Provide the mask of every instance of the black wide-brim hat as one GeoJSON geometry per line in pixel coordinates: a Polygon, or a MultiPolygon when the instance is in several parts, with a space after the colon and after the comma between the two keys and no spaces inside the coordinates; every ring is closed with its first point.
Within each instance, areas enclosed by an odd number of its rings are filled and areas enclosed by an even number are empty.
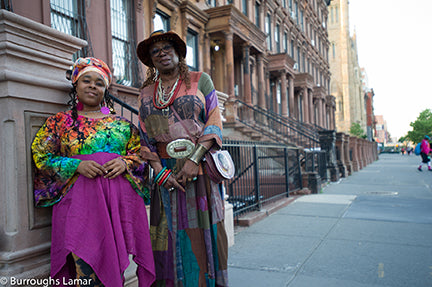
{"type": "Polygon", "coordinates": [[[149,67],[153,66],[150,54],[150,47],[155,43],[161,41],[168,41],[173,43],[175,49],[179,55],[184,58],[186,57],[186,44],[175,32],[171,31],[166,32],[163,30],[158,30],[153,32],[152,32],[150,36],[146,39],[139,43],[137,47],[137,54],[142,63],[149,67]]]}

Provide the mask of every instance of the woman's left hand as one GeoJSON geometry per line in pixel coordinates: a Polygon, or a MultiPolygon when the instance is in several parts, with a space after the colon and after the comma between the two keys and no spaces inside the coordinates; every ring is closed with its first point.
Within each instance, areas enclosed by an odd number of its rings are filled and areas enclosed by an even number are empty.
{"type": "Polygon", "coordinates": [[[190,160],[186,160],[186,161],[183,167],[179,173],[177,173],[176,177],[177,181],[181,183],[185,187],[187,182],[196,180],[199,169],[199,168],[200,167],[190,160]]]}
{"type": "Polygon", "coordinates": [[[113,179],[122,174],[126,171],[126,163],[120,158],[115,158],[105,163],[103,166],[107,171],[107,172],[104,177],[105,178],[113,179]]]}

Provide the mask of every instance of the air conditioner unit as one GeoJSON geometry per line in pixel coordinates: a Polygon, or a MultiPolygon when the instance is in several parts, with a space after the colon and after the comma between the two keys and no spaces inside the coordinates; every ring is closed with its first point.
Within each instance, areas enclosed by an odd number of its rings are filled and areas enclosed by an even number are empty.
{"type": "Polygon", "coordinates": [[[314,46],[315,46],[315,41],[313,40],[311,40],[311,45],[314,46]]]}
{"type": "Polygon", "coordinates": [[[294,11],[291,11],[291,17],[294,19],[296,19],[296,16],[294,11]]]}
{"type": "Polygon", "coordinates": [[[295,70],[298,70],[298,63],[295,63],[293,66],[294,71],[295,70]]]}

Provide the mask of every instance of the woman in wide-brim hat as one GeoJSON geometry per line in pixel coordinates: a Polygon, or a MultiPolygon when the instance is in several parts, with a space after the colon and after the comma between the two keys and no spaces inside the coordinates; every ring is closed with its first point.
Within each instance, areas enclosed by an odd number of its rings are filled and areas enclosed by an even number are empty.
{"type": "Polygon", "coordinates": [[[202,160],[209,149],[222,147],[222,124],[217,97],[212,80],[206,73],[189,71],[185,61],[187,48],[183,40],[174,32],[156,31],[138,45],[137,52],[139,59],[148,67],[147,74],[139,100],[140,104],[139,113],[142,142],[141,156],[151,164],[155,174],[151,200],[151,221],[150,226],[156,270],[156,286],[228,286],[227,257],[228,249],[224,223],[224,204],[218,184],[212,181],[207,174],[202,160]]]}

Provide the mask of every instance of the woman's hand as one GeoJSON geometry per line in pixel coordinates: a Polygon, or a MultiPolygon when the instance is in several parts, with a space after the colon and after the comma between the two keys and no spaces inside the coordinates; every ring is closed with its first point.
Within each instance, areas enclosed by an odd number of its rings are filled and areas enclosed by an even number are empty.
{"type": "Polygon", "coordinates": [[[82,175],[88,178],[92,179],[100,175],[102,176],[106,174],[107,170],[97,162],[90,160],[84,160],[78,165],[77,170],[77,172],[82,175]]]}
{"type": "MultiPolygon", "coordinates": [[[[183,186],[178,182],[175,175],[173,174],[171,174],[166,182],[163,186],[165,188],[169,191],[173,191],[176,189],[181,190],[179,191],[185,192],[185,190],[183,186]]],[[[155,175],[159,174],[159,173],[163,168],[161,164],[159,163],[152,165],[151,163],[153,170],[154,168],[155,175]]]]}
{"type": "Polygon", "coordinates": [[[182,183],[183,186],[186,186],[187,182],[196,180],[199,170],[199,166],[190,160],[186,160],[186,161],[183,167],[176,177],[178,182],[182,183]]]}
{"type": "Polygon", "coordinates": [[[122,174],[126,171],[127,165],[126,167],[126,162],[124,161],[119,157],[116,158],[111,160],[107,162],[102,166],[105,170],[105,173],[104,178],[113,179],[122,174]]]}

